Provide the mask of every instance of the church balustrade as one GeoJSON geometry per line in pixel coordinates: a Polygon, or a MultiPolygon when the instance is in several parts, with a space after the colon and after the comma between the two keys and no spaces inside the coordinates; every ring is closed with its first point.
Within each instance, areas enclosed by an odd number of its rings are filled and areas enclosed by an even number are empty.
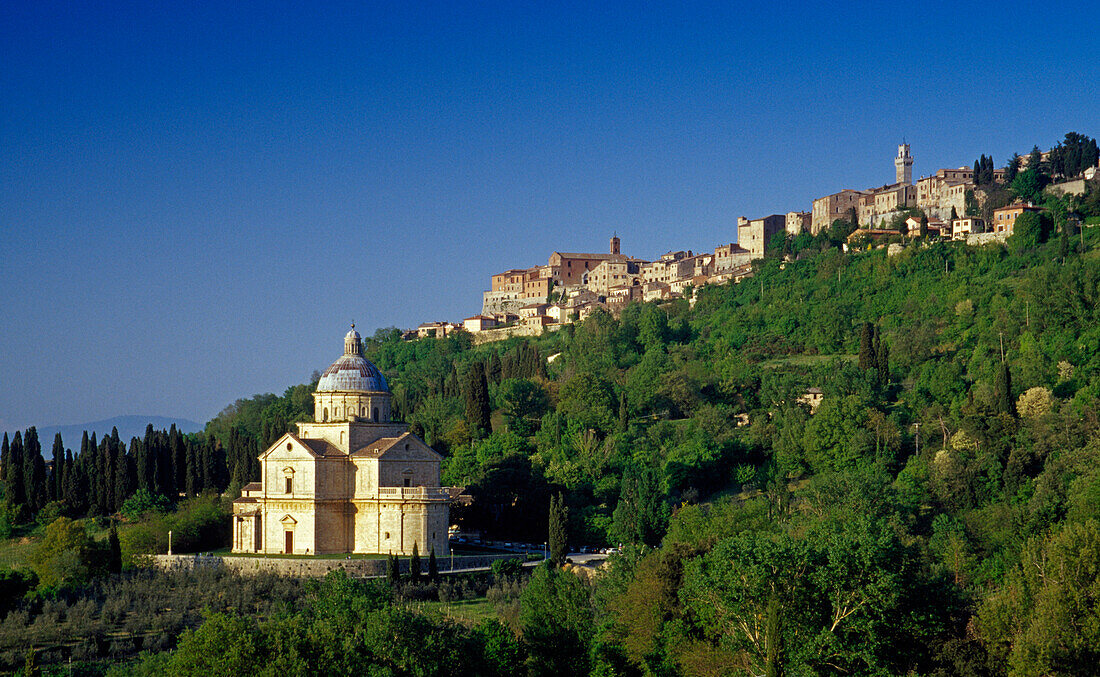
{"type": "Polygon", "coordinates": [[[389,498],[426,499],[449,499],[450,495],[446,488],[440,487],[377,487],[378,497],[389,498]]]}

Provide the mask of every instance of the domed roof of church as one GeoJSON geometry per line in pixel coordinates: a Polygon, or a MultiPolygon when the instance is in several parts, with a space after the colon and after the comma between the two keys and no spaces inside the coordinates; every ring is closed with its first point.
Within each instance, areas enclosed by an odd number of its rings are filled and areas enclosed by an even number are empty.
{"type": "Polygon", "coordinates": [[[317,392],[346,391],[361,391],[388,392],[388,385],[385,378],[374,364],[363,357],[359,333],[353,328],[346,334],[344,354],[335,361],[322,375],[316,388],[317,392]]]}

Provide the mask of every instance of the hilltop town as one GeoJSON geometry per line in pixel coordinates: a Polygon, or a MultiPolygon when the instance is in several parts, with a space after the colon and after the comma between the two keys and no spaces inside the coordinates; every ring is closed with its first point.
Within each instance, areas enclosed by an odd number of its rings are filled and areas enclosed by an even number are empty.
{"type": "Polygon", "coordinates": [[[894,183],[863,190],[845,189],[814,199],[810,211],[794,211],[755,218],[738,217],[736,242],[717,245],[713,252],[670,251],[651,261],[622,254],[620,237],[612,236],[607,253],[551,252],[546,265],[511,269],[492,275],[480,313],[459,322],[426,322],[404,334],[406,339],[445,336],[458,329],[474,333],[478,343],[520,335],[533,335],[582,320],[599,308],[616,314],[630,302],[682,298],[703,285],[738,283],[752,275],[752,261],[777,253],[789,257],[789,242],[794,238],[827,236],[842,241],[844,250],[889,246],[897,249],[902,241],[920,236],[966,241],[970,244],[1002,243],[1013,234],[1017,218],[1025,213],[1042,211],[1035,203],[1021,201],[1007,186],[1030,167],[1044,167],[1062,181],[1046,187],[1047,194],[1084,195],[1087,183],[1098,176],[1096,141],[1068,133],[1067,144],[1043,153],[1037,147],[1027,155],[1014,155],[1005,168],[994,169],[992,159],[983,155],[972,167],[942,168],[913,182],[910,144],[900,144],[894,162],[894,183]],[[1082,150],[1072,159],[1072,171],[1055,171],[1065,166],[1066,149],[1077,140],[1083,140],[1082,150]]]}

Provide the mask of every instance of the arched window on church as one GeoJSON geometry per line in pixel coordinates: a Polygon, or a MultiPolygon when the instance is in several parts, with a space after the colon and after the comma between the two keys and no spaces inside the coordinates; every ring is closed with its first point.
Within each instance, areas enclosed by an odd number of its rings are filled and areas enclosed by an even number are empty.
{"type": "Polygon", "coordinates": [[[328,409],[326,406],[323,411],[323,422],[327,422],[328,420],[328,409]]]}
{"type": "Polygon", "coordinates": [[[379,408],[374,406],[373,411],[373,421],[378,423],[379,419],[379,408]]]}

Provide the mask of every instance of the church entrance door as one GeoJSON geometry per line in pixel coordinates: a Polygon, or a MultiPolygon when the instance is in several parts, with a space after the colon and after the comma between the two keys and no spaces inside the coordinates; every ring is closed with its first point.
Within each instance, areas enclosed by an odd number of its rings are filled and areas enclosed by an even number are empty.
{"type": "Polygon", "coordinates": [[[293,554],[293,531],[285,531],[285,554],[293,554]]]}

